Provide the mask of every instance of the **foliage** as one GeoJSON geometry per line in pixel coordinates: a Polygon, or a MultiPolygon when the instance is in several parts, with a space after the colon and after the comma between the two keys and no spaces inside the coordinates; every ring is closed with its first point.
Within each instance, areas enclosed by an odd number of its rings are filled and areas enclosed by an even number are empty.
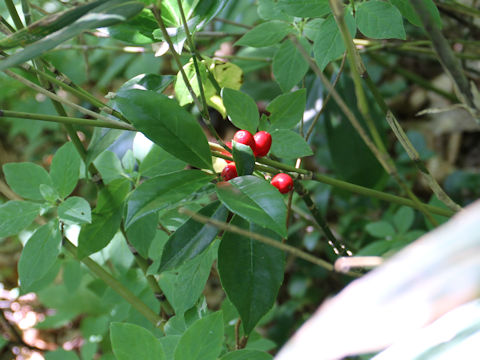
{"type": "Polygon", "coordinates": [[[478,174],[459,169],[446,180],[447,195],[424,164],[435,153],[427,147],[421,133],[404,132],[385,101],[412,82],[450,100],[457,98],[473,114],[476,105],[460,92],[444,91],[408,70],[400,72],[399,84],[389,80],[390,66],[410,51],[428,55],[439,50],[429,29],[449,26],[433,1],[422,0],[423,13],[406,1],[352,1],[347,4],[334,0],[185,1],[181,0],[98,0],[87,2],[7,1],[0,6],[0,82],[0,115],[2,144],[11,157],[2,158],[0,221],[0,246],[21,241],[23,247],[18,263],[19,293],[35,292],[41,305],[56,311],[36,326],[45,329],[58,329],[70,322],[78,322],[83,342],[77,352],[61,350],[46,352],[46,359],[118,359],[213,360],[270,359],[304,319],[326,298],[363,273],[336,274],[333,264],[339,255],[389,256],[447,219],[460,208],[449,196],[461,205],[478,197],[478,174]],[[273,139],[269,157],[255,159],[250,147],[233,141],[232,153],[239,176],[227,182],[219,178],[225,163],[224,144],[233,128],[269,132],[273,139]],[[289,173],[295,181],[295,192],[283,196],[269,181],[278,172],[289,173]],[[374,58],[378,55],[388,63],[380,67],[374,58]],[[464,197],[460,189],[465,185],[470,192],[464,197]]]}

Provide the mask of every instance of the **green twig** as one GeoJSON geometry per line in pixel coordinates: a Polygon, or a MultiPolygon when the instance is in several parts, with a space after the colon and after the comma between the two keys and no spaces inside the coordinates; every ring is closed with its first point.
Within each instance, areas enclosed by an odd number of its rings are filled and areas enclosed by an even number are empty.
{"type": "Polygon", "coordinates": [[[239,27],[242,27],[247,29],[251,29],[253,27],[242,23],[235,22],[227,19],[216,17],[212,20],[216,21],[232,25],[239,27]]]}
{"type": "Polygon", "coordinates": [[[111,121],[98,120],[94,120],[64,116],[49,115],[43,114],[38,114],[19,112],[16,111],[0,110],[0,116],[15,118],[19,118],[33,120],[39,120],[43,121],[54,122],[71,125],[79,125],[88,126],[99,127],[132,131],[137,131],[133,126],[119,122],[111,121]]]}
{"type": "Polygon", "coordinates": [[[103,281],[123,298],[134,308],[147,318],[154,326],[164,331],[164,320],[150,308],[140,299],[119,281],[106,271],[98,264],[90,258],[86,257],[82,259],[78,259],[77,254],[77,247],[68,240],[69,239],[64,238],[64,246],[69,253],[86,265],[91,272],[103,281]]]}

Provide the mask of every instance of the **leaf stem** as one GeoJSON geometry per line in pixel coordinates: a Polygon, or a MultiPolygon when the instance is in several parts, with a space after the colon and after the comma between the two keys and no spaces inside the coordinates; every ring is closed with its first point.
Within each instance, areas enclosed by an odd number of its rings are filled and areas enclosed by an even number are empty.
{"type": "Polygon", "coordinates": [[[134,308],[147,318],[154,326],[164,331],[164,320],[158,315],[140,299],[119,281],[106,271],[98,264],[90,258],[86,257],[82,259],[78,259],[77,254],[77,247],[67,239],[64,236],[64,246],[69,253],[86,265],[91,272],[103,281],[123,298],[134,308]]]}

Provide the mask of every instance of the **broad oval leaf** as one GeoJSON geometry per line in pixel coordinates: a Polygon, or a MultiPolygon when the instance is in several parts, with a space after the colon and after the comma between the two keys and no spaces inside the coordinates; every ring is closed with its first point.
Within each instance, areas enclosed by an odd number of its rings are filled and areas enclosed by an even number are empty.
{"type": "Polygon", "coordinates": [[[133,360],[137,359],[148,360],[165,360],[166,358],[161,343],[151,332],[144,328],[135,324],[114,322],[110,326],[110,337],[113,351],[117,360],[133,360]]]}
{"type": "Polygon", "coordinates": [[[224,105],[227,111],[228,116],[233,124],[240,129],[245,129],[252,133],[256,132],[259,122],[259,114],[257,106],[254,100],[248,95],[240,91],[228,88],[223,88],[221,93],[224,105]]]}
{"type": "Polygon", "coordinates": [[[8,201],[0,206],[0,239],[9,236],[16,234],[32,223],[35,218],[39,215],[41,207],[39,204],[25,201],[8,201]]]}
{"type": "MultiPolygon", "coordinates": [[[[423,27],[423,24],[415,10],[411,4],[409,0],[389,0],[395,7],[397,7],[404,17],[411,23],[419,27],[423,27]]],[[[430,14],[437,26],[441,29],[442,27],[442,21],[440,16],[439,11],[435,4],[432,0],[422,0],[424,5],[430,14]]]]}
{"type": "MultiPolygon", "coordinates": [[[[219,229],[211,225],[201,223],[191,218],[175,231],[169,238],[163,250],[159,272],[170,270],[179,266],[203,252],[212,242],[218,233],[219,229]]],[[[199,211],[199,214],[213,219],[224,222],[227,216],[227,209],[218,201],[210,204],[199,211]]]]}
{"type": "Polygon", "coordinates": [[[278,190],[266,181],[251,175],[234,178],[228,182],[219,182],[216,187],[218,197],[225,205],[228,209],[244,218],[261,226],[272,230],[285,238],[287,234],[286,223],[286,206],[284,202],[283,197],[278,190]]]}
{"type": "Polygon", "coordinates": [[[53,158],[50,169],[50,174],[54,188],[57,191],[61,198],[64,198],[72,192],[76,186],[79,178],[81,159],[72,142],[68,142],[58,149],[53,158]]]}
{"type": "Polygon", "coordinates": [[[271,113],[269,117],[272,129],[290,129],[296,126],[302,119],[306,104],[306,89],[301,89],[294,92],[283,94],[277,97],[265,108],[271,113]]]}
{"type": "Polygon", "coordinates": [[[394,216],[393,221],[398,232],[402,233],[406,233],[410,228],[414,220],[415,215],[414,210],[410,208],[405,206],[401,206],[397,211],[394,216]]]}
{"type": "Polygon", "coordinates": [[[402,16],[399,10],[390,3],[377,0],[371,0],[371,1],[360,3],[357,8],[356,17],[357,26],[362,33],[366,36],[373,39],[383,39],[396,38],[405,40],[406,36],[402,16]]]}
{"type": "Polygon", "coordinates": [[[247,145],[239,143],[235,141],[232,141],[232,153],[234,162],[236,166],[238,176],[249,175],[253,173],[255,165],[255,157],[251,148],[247,145]]]}
{"type": "Polygon", "coordinates": [[[239,45],[255,47],[264,47],[274,45],[281,41],[283,38],[294,31],[294,29],[291,24],[281,21],[277,20],[273,20],[258,25],[256,26],[241,37],[234,45],[239,45]]]}
{"type": "Polygon", "coordinates": [[[18,265],[20,284],[23,291],[28,291],[31,285],[45,276],[55,263],[60,250],[62,238],[59,229],[58,221],[54,220],[37,229],[27,242],[21,254],[18,265]]]}
{"type": "Polygon", "coordinates": [[[181,200],[202,187],[215,177],[215,176],[203,172],[199,170],[184,170],[180,171],[158,176],[150,179],[141,184],[132,194],[129,199],[126,220],[126,226],[127,228],[140,218],[158,210],[165,208],[181,200]]]}
{"type": "MultiPolygon", "coordinates": [[[[240,315],[246,335],[250,333],[261,318],[272,308],[283,279],[285,254],[280,250],[248,237],[229,232],[225,232],[220,244],[218,255],[218,268],[222,285],[230,301],[234,304],[240,315]]],[[[232,220],[231,224],[250,231],[281,241],[280,237],[271,231],[260,227],[247,221],[236,215],[232,220]]]]}
{"type": "Polygon", "coordinates": [[[63,222],[77,224],[91,223],[91,209],[89,204],[84,198],[78,197],[70,197],[60,204],[58,208],[58,216],[63,222]]]}
{"type": "Polygon", "coordinates": [[[271,133],[272,139],[272,145],[271,152],[276,156],[280,158],[287,159],[295,159],[300,157],[312,155],[313,151],[305,140],[297,133],[293,131],[289,130],[279,129],[281,130],[276,130],[271,133]]]}
{"type": "Polygon", "coordinates": [[[262,351],[257,350],[241,349],[243,350],[239,350],[228,353],[222,357],[221,358],[220,360],[269,360],[273,359],[272,355],[262,351]]]}
{"type": "Polygon", "coordinates": [[[221,311],[216,312],[196,321],[196,322],[187,329],[180,339],[175,351],[175,360],[216,360],[222,348],[224,333],[223,317],[221,311]]]}
{"type": "MultiPolygon", "coordinates": [[[[289,91],[300,82],[307,72],[309,67],[308,62],[303,57],[291,41],[288,40],[283,42],[273,58],[272,64],[272,68],[275,79],[284,93],[289,91]]],[[[309,42],[303,38],[298,38],[301,44],[309,53],[310,46],[309,42]]]]}
{"type": "Polygon", "coordinates": [[[3,170],[5,177],[7,183],[14,192],[25,198],[35,200],[43,200],[43,197],[40,191],[40,185],[44,184],[52,187],[52,181],[46,170],[42,167],[36,164],[27,162],[16,163],[12,163],[3,164],[3,170]]]}
{"type": "Polygon", "coordinates": [[[309,18],[316,17],[322,17],[330,12],[329,1],[327,0],[279,0],[277,5],[279,9],[283,10],[287,14],[298,17],[305,17],[309,18]]]}
{"type": "Polygon", "coordinates": [[[200,125],[195,118],[175,101],[162,94],[157,93],[153,91],[133,89],[121,93],[115,100],[121,112],[132,122],[135,127],[151,140],[168,152],[174,156],[190,164],[200,168],[212,169],[211,154],[207,139],[200,125]]]}
{"type": "Polygon", "coordinates": [[[128,241],[136,250],[137,252],[145,258],[148,258],[148,253],[150,246],[156,235],[158,224],[158,213],[152,213],[148,215],[143,217],[137,221],[127,229],[126,233],[128,241]]]}

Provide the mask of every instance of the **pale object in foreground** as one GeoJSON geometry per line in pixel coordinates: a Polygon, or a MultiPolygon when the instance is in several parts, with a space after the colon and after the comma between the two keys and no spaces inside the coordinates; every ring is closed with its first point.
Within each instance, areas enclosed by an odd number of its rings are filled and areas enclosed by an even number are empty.
{"type": "Polygon", "coordinates": [[[477,297],[480,289],[480,202],[476,202],[458,214],[447,223],[423,236],[367,275],[353,282],[335,297],[325,302],[313,316],[299,330],[280,352],[274,360],[319,360],[340,359],[344,356],[375,352],[405,339],[414,332],[426,326],[449,311],[477,297]]]}

